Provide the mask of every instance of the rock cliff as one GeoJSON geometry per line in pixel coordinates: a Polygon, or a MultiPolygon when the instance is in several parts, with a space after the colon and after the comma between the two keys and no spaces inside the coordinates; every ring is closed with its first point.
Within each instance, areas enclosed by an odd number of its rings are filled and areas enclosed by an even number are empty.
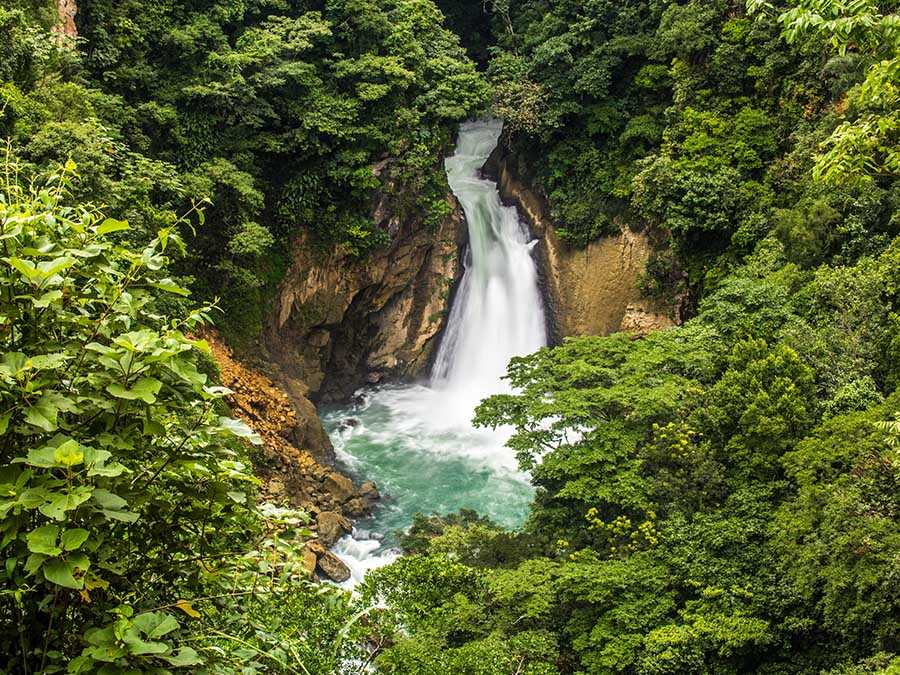
{"type": "Polygon", "coordinates": [[[515,156],[509,154],[503,139],[485,165],[485,172],[497,180],[503,202],[515,205],[530,225],[539,242],[535,249],[543,288],[548,307],[548,319],[551,336],[557,341],[566,336],[589,335],[604,335],[623,330],[638,335],[673,325],[670,318],[639,292],[638,283],[652,251],[652,246],[646,235],[623,227],[619,235],[598,238],[583,249],[572,248],[559,239],[544,195],[530,184],[519,169],[515,156]]]}
{"type": "Polygon", "coordinates": [[[57,5],[57,9],[59,20],[58,24],[53,29],[61,36],[72,39],[77,38],[77,29],[75,19],[78,9],[76,0],[58,0],[57,5]]]}
{"type": "Polygon", "coordinates": [[[334,456],[322,458],[322,448],[313,445],[318,442],[329,443],[313,407],[310,411],[298,410],[294,401],[272,380],[235,358],[215,332],[211,331],[204,336],[209,344],[223,384],[234,392],[226,399],[234,415],[246,422],[263,439],[263,445],[254,456],[254,468],[261,481],[260,499],[278,506],[293,506],[306,512],[312,518],[309,526],[315,537],[304,545],[310,574],[316,572],[338,581],[343,581],[350,575],[345,565],[327,549],[353,528],[349,519],[365,515],[380,496],[374,484],[367,480],[357,487],[351,479],[329,465],[334,456]]]}
{"type": "Polygon", "coordinates": [[[312,243],[306,232],[298,235],[293,244],[292,263],[278,290],[274,311],[264,331],[263,344],[270,357],[279,365],[290,393],[325,402],[348,398],[358,386],[387,378],[414,377],[425,372],[449,307],[450,295],[461,274],[459,254],[467,234],[463,213],[456,200],[450,196],[451,213],[434,228],[423,224],[419,218],[397,216],[403,211],[395,203],[397,191],[383,190],[372,208],[376,223],[391,235],[391,243],[360,261],[339,250],[323,254],[312,243]]]}

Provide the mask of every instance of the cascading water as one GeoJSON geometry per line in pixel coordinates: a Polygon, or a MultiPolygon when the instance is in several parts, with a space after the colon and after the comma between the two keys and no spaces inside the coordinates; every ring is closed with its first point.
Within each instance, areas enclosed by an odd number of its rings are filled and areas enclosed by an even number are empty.
{"type": "Polygon", "coordinates": [[[503,206],[495,183],[481,177],[480,170],[498,140],[503,125],[496,121],[469,122],[461,126],[455,154],[445,162],[449,184],[462,206],[468,222],[469,243],[464,270],[428,385],[395,385],[362,391],[355,406],[329,410],[322,416],[340,458],[353,471],[377,483],[384,497],[370,520],[359,524],[353,537],[344,537],[334,549],[354,574],[348,584],[358,583],[368,569],[381,566],[397,556],[391,547],[393,534],[410,526],[414,513],[446,513],[469,507],[507,526],[518,526],[524,518],[532,492],[526,476],[518,471],[512,451],[504,446],[511,430],[472,428],[474,409],[484,397],[509,390],[502,377],[512,356],[528,354],[546,344],[545,318],[528,234],[514,208],[503,206]]]}
{"type": "Polygon", "coordinates": [[[502,206],[496,184],[479,176],[481,167],[497,143],[502,127],[497,121],[464,124],[460,132],[456,153],[445,161],[450,186],[463,208],[469,224],[469,252],[464,273],[434,365],[432,380],[433,387],[452,399],[449,414],[460,413],[467,416],[462,423],[469,424],[473,407],[487,395],[497,392],[510,359],[514,356],[531,353],[546,343],[545,320],[528,233],[520,221],[515,208],[502,206]]]}

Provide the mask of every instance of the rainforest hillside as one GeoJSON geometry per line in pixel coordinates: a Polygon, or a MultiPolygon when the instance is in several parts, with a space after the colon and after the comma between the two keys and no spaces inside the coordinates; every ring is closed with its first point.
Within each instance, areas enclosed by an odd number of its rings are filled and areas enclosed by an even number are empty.
{"type": "MultiPolygon", "coordinates": [[[[622,227],[645,229],[659,244],[643,287],[689,317],[684,325],[636,341],[625,335],[577,338],[512,363],[508,376],[520,393],[489,398],[478,411],[478,423],[516,427],[511,443],[538,490],[524,531],[509,533],[471,514],[421,518],[405,541],[409,555],[371,579],[369,592],[385,596],[403,630],[378,662],[385,672],[678,673],[887,673],[899,668],[900,595],[895,591],[900,555],[898,424],[900,247],[898,215],[898,16],[896,3],[807,0],[800,2],[498,2],[490,6],[494,43],[470,43],[472,56],[491,53],[487,68],[514,162],[545,195],[562,235],[575,248],[622,227]]],[[[445,3],[461,27],[484,13],[481,3],[445,3]]]]}
{"type": "MultiPolygon", "coordinates": [[[[5,140],[0,188],[0,671],[11,673],[375,673],[493,675],[727,673],[891,674],[900,668],[900,4],[876,0],[234,0],[66,1],[6,0],[0,4],[0,134],[5,140]],[[509,363],[510,393],[488,397],[477,409],[476,425],[513,429],[509,444],[536,491],[526,521],[514,530],[474,512],[420,514],[401,540],[404,556],[367,576],[353,594],[316,578],[342,575],[328,546],[350,527],[339,512],[325,519],[274,488],[291,412],[269,379],[253,377],[271,407],[242,408],[207,339],[215,326],[239,354],[272,371],[259,337],[301,240],[310,261],[339,260],[346,268],[394,250],[396,235],[372,214],[384,196],[426,240],[455,207],[442,166],[460,122],[487,114],[502,118],[504,160],[548,208],[556,235],[573,251],[624,232],[642,234],[654,248],[639,290],[679,324],[641,337],[624,333],[571,337],[509,363]]],[[[349,479],[328,473],[346,502],[356,496],[349,479]]],[[[353,302],[377,301],[377,283],[353,302]]]]}

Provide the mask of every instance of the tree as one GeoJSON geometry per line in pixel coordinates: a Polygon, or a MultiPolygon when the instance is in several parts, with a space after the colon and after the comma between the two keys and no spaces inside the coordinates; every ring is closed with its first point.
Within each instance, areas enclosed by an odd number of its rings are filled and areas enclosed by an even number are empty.
{"type": "MultiPolygon", "coordinates": [[[[809,36],[826,41],[841,57],[851,51],[860,55],[867,66],[864,81],[849,92],[846,100],[840,104],[849,118],[840,123],[823,145],[824,151],[817,156],[813,174],[816,179],[831,184],[866,181],[876,177],[895,177],[900,174],[900,15],[882,10],[882,3],[871,0],[800,0],[779,15],[778,19],[784,28],[785,37],[791,44],[809,36]]],[[[775,5],[765,0],[747,0],[748,12],[773,11],[775,5]]]]}

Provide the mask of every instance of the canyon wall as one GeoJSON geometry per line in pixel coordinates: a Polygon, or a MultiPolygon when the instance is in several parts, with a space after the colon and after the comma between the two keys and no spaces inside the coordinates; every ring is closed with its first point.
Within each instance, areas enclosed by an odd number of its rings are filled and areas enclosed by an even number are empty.
{"type": "Polygon", "coordinates": [[[292,395],[323,402],[347,399],[361,384],[378,382],[383,379],[416,377],[425,373],[449,308],[451,293],[463,270],[458,256],[466,239],[466,227],[461,208],[452,196],[447,196],[452,210],[435,228],[422,224],[421,218],[398,216],[400,192],[389,187],[380,192],[372,209],[376,223],[390,235],[390,244],[358,260],[340,250],[324,253],[314,246],[306,232],[298,235],[293,244],[292,263],[277,293],[275,308],[264,330],[263,346],[282,371],[282,380],[292,395]]]}
{"type": "Polygon", "coordinates": [[[509,153],[502,138],[500,143],[485,165],[485,172],[497,180],[504,203],[515,205],[531,227],[533,233],[539,240],[535,250],[547,305],[550,334],[556,342],[566,336],[604,335],[619,331],[625,331],[638,335],[671,326],[673,322],[654,302],[641,296],[638,283],[652,251],[652,245],[645,234],[622,227],[619,235],[598,238],[583,248],[572,248],[559,238],[544,195],[530,183],[518,166],[517,158],[509,153]]]}
{"type": "Polygon", "coordinates": [[[77,38],[77,29],[75,19],[78,9],[76,0],[58,0],[57,5],[57,11],[59,19],[58,23],[53,29],[61,36],[72,39],[77,38]]]}

